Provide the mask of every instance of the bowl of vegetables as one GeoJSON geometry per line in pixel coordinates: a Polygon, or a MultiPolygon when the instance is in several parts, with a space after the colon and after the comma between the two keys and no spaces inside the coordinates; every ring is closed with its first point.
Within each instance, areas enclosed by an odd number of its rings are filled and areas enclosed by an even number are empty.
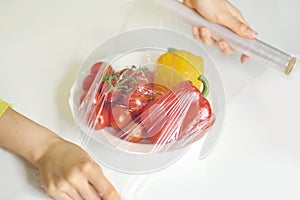
{"type": "Polygon", "coordinates": [[[82,65],[71,91],[70,100],[70,105],[82,146],[100,163],[116,170],[129,173],[146,173],[159,170],[173,163],[182,156],[191,145],[205,146],[206,140],[212,143],[209,135],[215,136],[220,134],[224,116],[224,93],[222,82],[214,65],[203,49],[193,40],[180,33],[171,30],[155,28],[146,28],[125,32],[111,38],[100,45],[93,51],[82,65]]]}

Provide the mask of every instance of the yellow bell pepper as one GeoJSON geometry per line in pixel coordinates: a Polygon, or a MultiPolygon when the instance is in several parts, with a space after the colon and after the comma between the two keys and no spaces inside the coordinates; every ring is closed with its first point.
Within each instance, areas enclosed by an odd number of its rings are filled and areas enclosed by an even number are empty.
{"type": "Polygon", "coordinates": [[[193,85],[200,89],[201,89],[202,85],[202,80],[199,79],[200,76],[203,75],[204,70],[204,66],[202,57],[197,56],[190,52],[185,50],[178,50],[171,48],[167,52],[161,55],[157,60],[157,67],[155,71],[155,81],[163,84],[169,87],[172,87],[182,81],[183,79],[192,81],[193,85]],[[167,68],[171,68],[177,72],[177,74],[173,71],[167,68]]]}

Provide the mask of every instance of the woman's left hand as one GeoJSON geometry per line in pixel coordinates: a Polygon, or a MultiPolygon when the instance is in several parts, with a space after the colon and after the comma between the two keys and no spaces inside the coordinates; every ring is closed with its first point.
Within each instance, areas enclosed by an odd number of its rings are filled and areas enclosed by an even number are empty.
{"type": "Polygon", "coordinates": [[[102,200],[101,196],[105,197],[104,200],[120,200],[120,198],[113,186],[105,177],[100,166],[91,159],[85,151],[78,146],[62,139],[58,139],[56,142],[52,143],[42,157],[38,160],[37,164],[38,170],[39,168],[42,183],[47,194],[57,200],[69,200],[73,199],[80,200],[89,199],[102,200]]]}

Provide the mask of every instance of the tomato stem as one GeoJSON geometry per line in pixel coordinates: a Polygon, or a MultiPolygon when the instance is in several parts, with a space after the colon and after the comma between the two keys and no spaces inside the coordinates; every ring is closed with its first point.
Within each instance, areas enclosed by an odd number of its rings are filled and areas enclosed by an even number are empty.
{"type": "Polygon", "coordinates": [[[132,73],[128,75],[124,72],[119,76],[123,76],[122,77],[121,79],[118,79],[116,75],[115,74],[109,75],[105,75],[107,76],[103,78],[103,81],[108,83],[109,84],[109,88],[106,92],[106,94],[115,90],[122,87],[126,89],[126,91],[129,91],[134,88],[128,88],[127,86],[123,86],[123,84],[127,81],[131,81],[133,83],[137,83],[137,82],[136,78],[132,77],[137,73],[138,73],[138,70],[136,70],[136,66],[132,65],[131,68],[133,71],[132,73]],[[111,82],[111,80],[112,80],[116,81],[116,84],[114,86],[111,82]],[[117,80],[122,80],[120,81],[117,80]]]}

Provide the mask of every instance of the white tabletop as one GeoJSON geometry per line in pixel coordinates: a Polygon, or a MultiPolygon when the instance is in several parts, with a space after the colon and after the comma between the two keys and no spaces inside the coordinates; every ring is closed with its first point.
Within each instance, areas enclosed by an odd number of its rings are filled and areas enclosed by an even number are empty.
{"type": "MultiPolygon", "coordinates": [[[[226,117],[221,139],[211,154],[203,160],[198,160],[196,154],[190,154],[172,166],[155,174],[137,178],[130,186],[136,186],[135,194],[128,199],[205,199],[209,200],[230,199],[299,199],[298,185],[300,178],[300,136],[299,117],[300,109],[299,80],[300,69],[296,68],[288,78],[273,68],[266,68],[266,64],[260,63],[264,70],[256,76],[252,75],[246,84],[238,86],[226,106],[226,117]]],[[[65,138],[73,140],[76,135],[68,102],[69,92],[81,64],[94,48],[109,37],[129,28],[132,24],[125,20],[132,1],[118,0],[103,1],[99,0],[83,1],[31,1],[1,1],[0,12],[0,61],[1,75],[0,84],[1,98],[13,104],[15,109],[34,120],[46,126],[65,138]]],[[[299,41],[300,29],[300,18],[298,12],[300,8],[300,2],[296,0],[265,0],[239,1],[235,0],[231,2],[238,7],[252,26],[259,34],[259,38],[287,52],[300,55],[299,41]]],[[[30,165],[7,151],[0,149],[0,199],[20,200],[49,199],[38,186],[38,174],[30,165]]],[[[230,56],[222,56],[216,48],[207,48],[217,65],[227,63],[235,67],[240,67],[237,54],[230,56]]],[[[134,180],[105,168],[104,170],[115,185],[134,180]]],[[[134,13],[143,19],[146,13],[134,13]]],[[[250,61],[244,66],[251,67],[255,62],[250,61]]],[[[125,189],[120,186],[120,191],[125,189]]]]}

